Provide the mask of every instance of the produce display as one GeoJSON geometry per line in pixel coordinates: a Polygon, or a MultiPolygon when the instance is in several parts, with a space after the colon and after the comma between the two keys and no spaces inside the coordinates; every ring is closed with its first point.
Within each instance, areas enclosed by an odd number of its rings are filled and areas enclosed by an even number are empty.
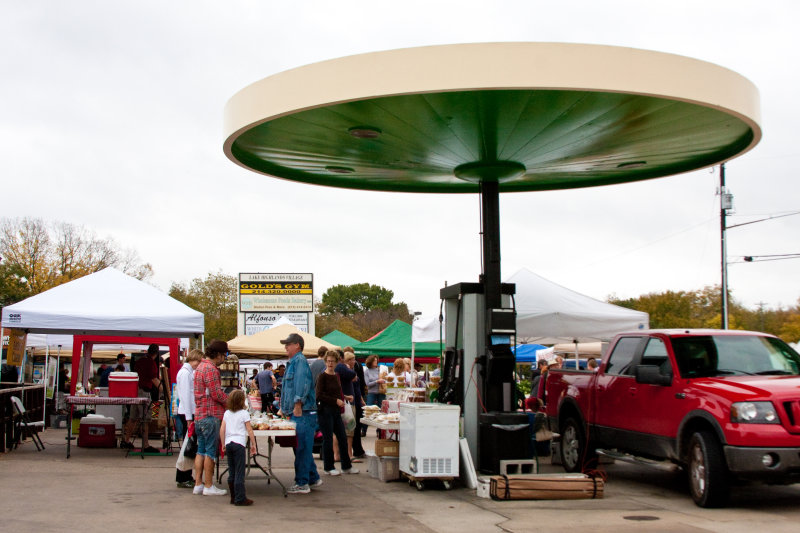
{"type": "Polygon", "coordinates": [[[267,414],[263,414],[259,412],[251,413],[251,425],[254,430],[295,430],[296,426],[295,422],[286,419],[280,418],[267,414]]]}
{"type": "Polygon", "coordinates": [[[368,413],[365,409],[364,417],[379,423],[391,424],[392,423],[399,423],[400,419],[399,420],[400,414],[398,413],[383,413],[379,411],[375,411],[368,413]]]}

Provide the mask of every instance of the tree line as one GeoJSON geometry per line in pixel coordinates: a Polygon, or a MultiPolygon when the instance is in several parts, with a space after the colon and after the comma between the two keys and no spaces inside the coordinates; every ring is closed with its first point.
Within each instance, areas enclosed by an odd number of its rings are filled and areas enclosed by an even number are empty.
{"type": "MultiPolygon", "coordinates": [[[[722,324],[721,295],[721,286],[709,286],[693,291],[666,291],[658,293],[649,293],[635,298],[619,299],[612,295],[608,299],[609,303],[649,313],[650,328],[656,329],[669,328],[720,328],[722,324]]],[[[800,299],[795,306],[788,308],[770,309],[760,305],[753,309],[746,308],[729,293],[728,298],[728,329],[735,329],[767,332],[778,336],[788,342],[800,342],[800,299]]]]}
{"type": "MultiPolygon", "coordinates": [[[[135,250],[123,248],[110,238],[101,238],[84,227],[62,222],[49,222],[36,218],[9,219],[0,217],[0,307],[12,304],[66,282],[109,267],[115,267],[139,280],[147,280],[154,274],[151,265],[142,261],[135,250]]],[[[335,329],[362,341],[367,340],[397,319],[411,324],[413,318],[405,302],[393,302],[394,292],[384,287],[367,283],[331,286],[315,303],[316,335],[322,337],[335,329]]],[[[721,292],[718,285],[692,291],[667,291],[642,295],[635,298],[621,299],[612,294],[606,299],[609,303],[649,313],[651,328],[719,328],[721,324],[721,292]]],[[[218,271],[185,283],[172,282],[168,295],[205,314],[205,338],[231,339],[236,336],[238,285],[238,277],[218,271]]],[[[761,306],[749,310],[729,294],[729,328],[770,332],[789,342],[800,342],[800,299],[794,307],[771,309],[761,306]]]]}

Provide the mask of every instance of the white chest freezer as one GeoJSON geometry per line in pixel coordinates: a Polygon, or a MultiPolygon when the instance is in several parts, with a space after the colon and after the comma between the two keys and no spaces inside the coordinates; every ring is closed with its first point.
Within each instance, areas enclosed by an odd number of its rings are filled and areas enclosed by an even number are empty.
{"type": "Polygon", "coordinates": [[[416,478],[459,477],[459,422],[460,410],[458,406],[430,403],[400,403],[399,462],[400,471],[416,478]]]}

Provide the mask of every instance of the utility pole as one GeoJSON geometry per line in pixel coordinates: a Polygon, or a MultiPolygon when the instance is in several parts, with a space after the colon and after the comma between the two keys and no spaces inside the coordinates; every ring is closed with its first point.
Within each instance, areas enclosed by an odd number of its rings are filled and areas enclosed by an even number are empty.
{"type": "Polygon", "coordinates": [[[729,322],[728,317],[728,289],[727,266],[726,227],[726,218],[728,209],[732,209],[732,202],[733,196],[727,192],[725,185],[725,164],[720,164],[720,219],[721,243],[721,328],[727,330],[729,322]]]}

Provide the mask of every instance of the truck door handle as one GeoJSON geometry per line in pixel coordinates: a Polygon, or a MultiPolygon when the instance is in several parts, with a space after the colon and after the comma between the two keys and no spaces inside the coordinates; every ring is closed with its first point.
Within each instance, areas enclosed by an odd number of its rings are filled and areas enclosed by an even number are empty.
{"type": "Polygon", "coordinates": [[[630,394],[635,395],[637,390],[637,388],[635,387],[630,387],[629,390],[630,394]]]}
{"type": "Polygon", "coordinates": [[[686,398],[686,394],[684,393],[675,393],[675,398],[678,399],[684,399],[686,398]]]}

